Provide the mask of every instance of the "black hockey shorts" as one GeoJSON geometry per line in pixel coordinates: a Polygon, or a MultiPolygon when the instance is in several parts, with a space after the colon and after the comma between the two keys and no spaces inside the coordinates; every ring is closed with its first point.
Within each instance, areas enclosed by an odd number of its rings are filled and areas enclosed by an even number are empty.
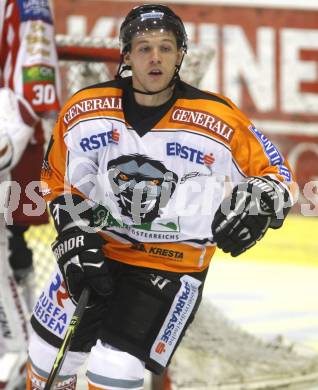
{"type": "Polygon", "coordinates": [[[191,274],[181,274],[137,267],[128,266],[121,263],[118,267],[121,268],[118,275],[115,291],[106,314],[103,320],[101,339],[106,342],[139,358],[146,362],[146,368],[157,373],[161,373],[164,367],[168,365],[177,346],[180,342],[188,326],[192,321],[201,300],[203,284],[207,272],[191,274]]]}
{"type": "Polygon", "coordinates": [[[144,361],[148,369],[159,374],[168,365],[177,346],[180,342],[187,328],[192,321],[201,301],[203,285],[207,272],[184,274],[169,272],[146,268],[136,267],[115,261],[110,261],[109,264],[114,282],[114,291],[107,301],[103,308],[97,307],[87,311],[84,319],[79,326],[71,348],[73,351],[86,349],[83,340],[87,347],[95,344],[97,338],[119,349],[129,353],[144,361]]]}
{"type": "MultiPolygon", "coordinates": [[[[73,339],[70,350],[88,352],[99,338],[103,341],[144,361],[147,369],[159,374],[167,367],[188,326],[192,321],[201,301],[203,287],[207,272],[207,269],[202,272],[186,274],[162,271],[148,268],[136,267],[112,260],[108,262],[114,283],[113,293],[108,298],[103,305],[98,305],[86,310],[73,339]]],[[[34,327],[40,335],[44,336],[38,327],[34,327]]]]}

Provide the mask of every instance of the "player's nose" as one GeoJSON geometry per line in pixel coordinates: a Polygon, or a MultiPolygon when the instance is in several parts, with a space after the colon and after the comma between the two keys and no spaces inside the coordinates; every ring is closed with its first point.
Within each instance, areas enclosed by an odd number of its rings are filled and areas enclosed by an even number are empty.
{"type": "Polygon", "coordinates": [[[161,63],[161,54],[159,48],[156,47],[155,46],[151,52],[151,57],[150,59],[152,64],[156,64],[161,63]]]}

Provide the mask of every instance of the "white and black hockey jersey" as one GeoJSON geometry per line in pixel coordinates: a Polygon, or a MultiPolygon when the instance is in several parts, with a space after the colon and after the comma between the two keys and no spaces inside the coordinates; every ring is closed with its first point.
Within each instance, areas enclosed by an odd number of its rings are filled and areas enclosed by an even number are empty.
{"type": "Polygon", "coordinates": [[[276,147],[238,109],[230,100],[220,95],[204,92],[192,87],[181,81],[177,83],[173,97],[161,107],[141,107],[135,102],[131,86],[131,78],[126,78],[89,87],[75,94],[67,103],[60,114],[47,155],[42,174],[44,196],[48,201],[69,190],[91,200],[95,211],[95,223],[107,241],[103,251],[108,258],[137,266],[180,272],[200,272],[208,266],[215,250],[211,229],[214,214],[225,195],[235,185],[249,176],[273,175],[288,185],[293,180],[289,165],[276,147]]]}

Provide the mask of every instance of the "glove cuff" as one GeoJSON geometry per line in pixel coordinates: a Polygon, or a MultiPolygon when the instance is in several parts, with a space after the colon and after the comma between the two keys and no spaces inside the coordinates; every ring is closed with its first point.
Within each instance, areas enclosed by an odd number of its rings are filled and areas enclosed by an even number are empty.
{"type": "Polygon", "coordinates": [[[63,233],[58,236],[56,240],[52,245],[52,250],[55,256],[58,263],[65,263],[69,259],[77,255],[81,252],[91,249],[98,249],[102,247],[105,242],[103,238],[96,233],[89,234],[82,231],[78,228],[72,228],[63,233]]]}
{"type": "Polygon", "coordinates": [[[249,190],[254,197],[259,198],[259,210],[260,214],[267,215],[271,216],[271,220],[270,227],[274,228],[278,228],[282,225],[284,220],[288,213],[292,205],[291,197],[289,192],[285,186],[277,180],[277,181],[273,179],[269,176],[264,176],[260,177],[251,177],[247,182],[250,187],[249,190]]]}
{"type": "Polygon", "coordinates": [[[93,226],[94,224],[93,213],[92,209],[87,200],[78,195],[67,193],[69,194],[63,194],[54,199],[49,205],[49,209],[54,221],[55,228],[59,234],[75,226],[79,228],[82,226],[93,226]]]}

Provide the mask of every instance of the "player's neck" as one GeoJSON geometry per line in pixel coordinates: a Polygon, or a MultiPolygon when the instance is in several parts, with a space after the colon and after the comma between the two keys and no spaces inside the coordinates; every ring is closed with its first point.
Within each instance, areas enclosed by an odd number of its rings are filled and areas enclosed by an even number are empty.
{"type": "Polygon", "coordinates": [[[153,107],[159,106],[167,102],[171,97],[173,93],[173,88],[169,88],[157,94],[151,95],[139,94],[141,93],[134,92],[134,96],[136,101],[139,105],[153,107]]]}

